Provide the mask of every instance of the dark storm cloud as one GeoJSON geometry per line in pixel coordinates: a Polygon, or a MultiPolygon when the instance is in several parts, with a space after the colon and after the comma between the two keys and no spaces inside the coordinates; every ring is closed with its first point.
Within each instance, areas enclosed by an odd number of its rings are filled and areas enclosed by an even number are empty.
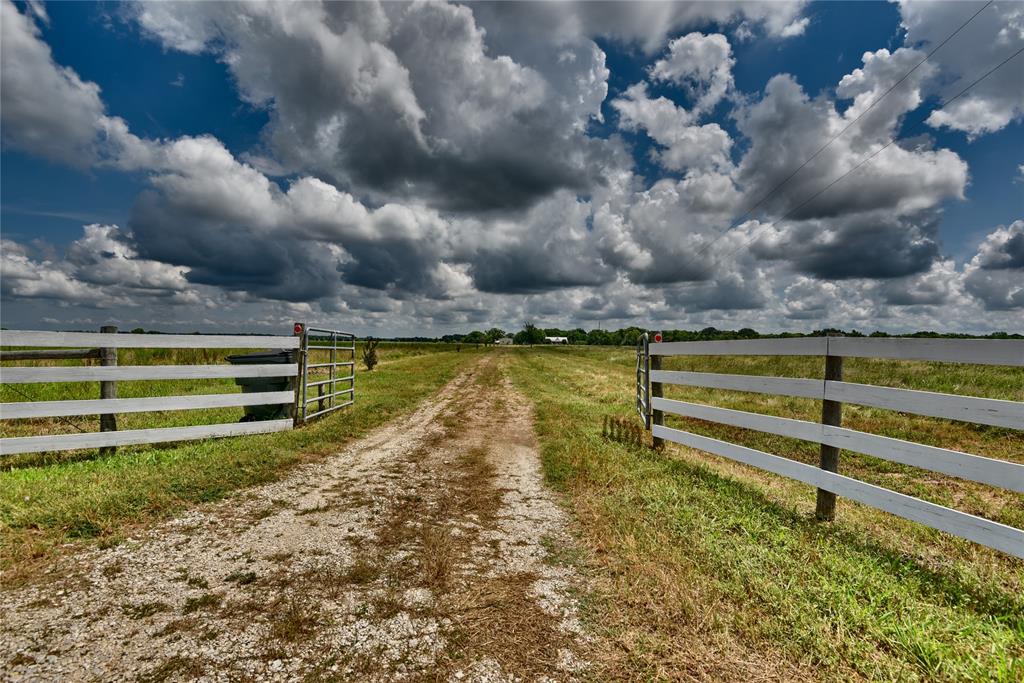
{"type": "Polygon", "coordinates": [[[129,226],[134,236],[134,244],[141,257],[188,267],[187,278],[189,282],[251,293],[256,296],[295,302],[314,300],[334,294],[340,282],[337,259],[313,244],[294,240],[285,235],[255,235],[251,227],[213,219],[208,211],[190,212],[154,192],[144,192],[139,198],[131,213],[129,226]]]}
{"type": "Polygon", "coordinates": [[[477,288],[484,292],[518,294],[532,294],[560,288],[597,285],[607,281],[609,274],[608,269],[599,263],[580,263],[575,269],[559,263],[552,259],[534,258],[537,253],[526,249],[488,252],[478,256],[470,267],[470,273],[477,288]]]}
{"type": "Polygon", "coordinates": [[[1019,269],[1024,268],[1024,231],[1020,231],[1011,236],[1001,245],[995,250],[998,252],[988,259],[986,261],[982,267],[989,269],[1019,269]]]}
{"type": "Polygon", "coordinates": [[[338,166],[344,169],[344,175],[325,169],[335,183],[342,185],[350,182],[374,195],[398,195],[425,199],[440,209],[459,212],[504,211],[525,208],[560,188],[583,191],[601,180],[596,170],[600,167],[595,143],[579,139],[575,146],[553,134],[553,127],[541,123],[542,115],[530,115],[523,121],[512,121],[502,131],[501,138],[469,156],[424,150],[386,129],[382,130],[377,116],[351,118],[353,131],[360,131],[339,143],[338,166]]]}
{"type": "Polygon", "coordinates": [[[395,288],[401,291],[439,295],[433,276],[433,269],[438,259],[437,254],[418,248],[406,240],[354,243],[350,241],[344,244],[352,259],[338,267],[341,277],[346,283],[371,289],[380,290],[395,288]]]}
{"type": "Polygon", "coordinates": [[[763,286],[756,273],[738,271],[710,282],[692,283],[672,286],[664,289],[665,302],[671,307],[677,307],[689,312],[698,312],[716,310],[748,310],[764,308],[768,302],[763,286]]]}
{"type": "Polygon", "coordinates": [[[785,226],[777,239],[759,240],[752,245],[752,252],[760,258],[788,261],[794,270],[822,279],[891,278],[910,275],[928,270],[939,257],[938,218],[936,214],[926,213],[906,218],[897,218],[880,214],[866,214],[829,221],[809,221],[785,226]]]}

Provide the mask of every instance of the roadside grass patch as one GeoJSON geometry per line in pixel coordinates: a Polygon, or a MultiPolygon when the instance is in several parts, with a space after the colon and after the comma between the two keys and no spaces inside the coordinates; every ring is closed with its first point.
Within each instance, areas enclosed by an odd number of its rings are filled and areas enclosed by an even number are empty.
{"type": "MultiPolygon", "coordinates": [[[[587,602],[589,622],[616,646],[599,660],[596,678],[647,679],[686,675],[696,678],[811,677],[824,679],[1017,681],[1024,677],[1024,562],[842,499],[836,523],[822,524],[813,520],[814,489],[701,452],[670,446],[663,456],[646,447],[602,438],[603,416],[634,417],[632,351],[576,350],[516,353],[511,369],[516,385],[534,401],[546,479],[566,494],[575,515],[587,564],[598,586],[595,599],[587,602]]],[[[1021,461],[1020,446],[1006,443],[1000,430],[972,430],[958,424],[937,421],[956,447],[1021,461]]],[[[692,366],[688,369],[815,377],[811,368],[777,367],[742,359],[735,365],[692,366]]],[[[973,393],[1020,398],[1021,388],[985,370],[971,377],[973,393]]],[[[902,430],[911,439],[931,428],[922,419],[897,414],[875,416],[878,434],[902,430]]],[[[940,497],[961,482],[908,468],[901,486],[923,483],[940,497]]],[[[1017,496],[994,490],[974,502],[992,516],[1006,520],[1017,496]]],[[[883,477],[883,468],[842,452],[840,469],[859,478],[883,477]]],[[[782,403],[771,409],[750,396],[727,407],[779,414],[809,409],[782,403]]],[[[850,380],[870,383],[881,371],[897,382],[903,376],[898,368],[853,369],[850,380]]],[[[914,368],[915,389],[941,390],[949,380],[914,368]]],[[[817,459],[781,440],[764,449],[791,457],[817,459]]],[[[706,423],[700,427],[715,438],[758,439],[752,435],[725,433],[706,423]]]]}

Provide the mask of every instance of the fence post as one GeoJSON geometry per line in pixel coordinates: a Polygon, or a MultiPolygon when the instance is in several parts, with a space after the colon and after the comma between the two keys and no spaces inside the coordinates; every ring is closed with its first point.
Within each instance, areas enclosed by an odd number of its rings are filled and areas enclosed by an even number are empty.
{"type": "Polygon", "coordinates": [[[293,386],[295,393],[295,399],[293,407],[293,427],[297,427],[303,423],[304,411],[305,389],[305,366],[306,362],[304,341],[306,326],[304,323],[296,322],[293,327],[293,336],[299,337],[299,347],[296,351],[297,374],[294,380],[293,386]]]}
{"type": "MultiPolygon", "coordinates": [[[[104,347],[100,349],[100,366],[118,366],[118,355],[117,348],[104,347]]],[[[117,399],[117,381],[100,381],[100,399],[117,399]]],[[[117,421],[116,414],[100,414],[100,432],[117,431],[117,421]]],[[[100,328],[100,333],[117,333],[118,328],[114,326],[104,326],[100,328]]],[[[107,454],[116,452],[116,447],[108,446],[100,449],[101,453],[107,454]]]]}
{"type": "MultiPolygon", "coordinates": [[[[836,497],[834,493],[818,488],[816,503],[816,518],[825,521],[832,521],[835,515],[836,497]]],[[[823,400],[822,409],[822,425],[841,426],[842,416],[842,403],[837,401],[823,400]]],[[[824,381],[842,381],[843,371],[843,358],[839,356],[828,355],[828,346],[826,342],[826,351],[824,375],[824,381]]],[[[839,448],[832,446],[821,444],[820,449],[820,468],[832,472],[838,472],[839,448]]]]}
{"type": "MultiPolygon", "coordinates": [[[[661,382],[650,382],[650,394],[647,399],[653,404],[653,398],[659,398],[663,397],[663,388],[661,382]]],[[[652,432],[654,425],[664,425],[664,415],[663,411],[652,408],[652,432]]],[[[649,370],[661,370],[661,356],[655,355],[649,355],[649,370]]],[[[665,446],[665,440],[659,437],[652,436],[652,444],[655,450],[663,450],[665,446]]]]}

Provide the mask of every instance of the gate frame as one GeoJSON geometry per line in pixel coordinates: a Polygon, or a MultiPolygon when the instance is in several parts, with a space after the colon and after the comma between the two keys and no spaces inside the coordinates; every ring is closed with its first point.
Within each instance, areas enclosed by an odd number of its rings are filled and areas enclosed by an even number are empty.
{"type": "Polygon", "coordinates": [[[639,338],[636,345],[636,387],[635,391],[636,399],[635,408],[642,419],[646,430],[651,430],[651,400],[650,367],[649,340],[648,333],[644,332],[639,338]]]}
{"type": "Polygon", "coordinates": [[[353,404],[355,399],[355,384],[356,338],[354,334],[331,329],[310,326],[305,323],[295,323],[296,330],[300,337],[299,354],[299,370],[296,391],[296,408],[294,418],[296,426],[306,423],[310,419],[321,416],[353,404]],[[329,368],[328,379],[310,382],[309,368],[325,368],[329,368]],[[327,362],[309,363],[309,353],[311,349],[317,351],[329,351],[329,358],[327,362]],[[329,345],[309,344],[311,338],[329,338],[329,345]],[[336,375],[338,368],[349,367],[349,375],[340,377],[336,375]],[[349,360],[338,360],[338,351],[348,352],[349,360]],[[309,387],[319,387],[317,396],[309,397],[309,387]],[[337,382],[349,382],[348,388],[337,390],[337,382]],[[309,405],[314,402],[318,404],[316,412],[308,412],[309,405]],[[337,403],[336,398],[348,394],[348,401],[337,403]],[[330,385],[330,393],[324,394],[323,387],[330,385]]]}

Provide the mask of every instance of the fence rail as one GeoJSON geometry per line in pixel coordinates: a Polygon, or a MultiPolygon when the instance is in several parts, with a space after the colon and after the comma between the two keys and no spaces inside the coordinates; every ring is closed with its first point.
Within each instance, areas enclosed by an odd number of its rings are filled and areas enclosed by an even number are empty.
{"type": "Polygon", "coordinates": [[[988,425],[1014,428],[1024,423],[1024,404],[1019,402],[877,386],[837,381],[674,371],[652,371],[650,379],[661,383],[721,389],[841,402],[988,425]]]}
{"type": "Polygon", "coordinates": [[[671,384],[815,399],[823,402],[822,422],[811,422],[664,398],[652,391],[647,416],[655,443],[666,440],[697,448],[818,487],[817,516],[832,519],[836,494],[1024,558],[1024,531],[837,474],[839,451],[844,449],[1018,492],[1024,492],[1024,465],[841,427],[841,405],[849,403],[1024,431],[1024,403],[1019,402],[842,382],[842,357],[853,357],[1024,366],[1024,341],[1009,340],[910,339],[821,337],[815,338],[653,343],[638,348],[637,397],[641,395],[641,366],[651,368],[644,380],[648,386],[671,384]],[[717,356],[721,355],[824,356],[826,370],[824,380],[660,370],[662,356],[717,356]],[[822,449],[819,467],[663,425],[665,413],[818,443],[822,449]]]}
{"type": "Polygon", "coordinates": [[[108,348],[174,348],[205,349],[297,349],[301,341],[295,336],[215,335],[148,334],[32,331],[2,331],[2,346],[27,346],[60,347],[93,346],[108,348]]]}
{"type": "Polygon", "coordinates": [[[916,360],[995,365],[1024,366],[1024,343],[1018,340],[897,338],[805,337],[795,338],[694,342],[663,342],[650,344],[650,354],[659,356],[694,355],[745,355],[861,357],[883,359],[916,360]]]}
{"type": "Polygon", "coordinates": [[[292,429],[293,421],[289,419],[162,428],[24,437],[0,438],[0,455],[121,446],[268,433],[292,429]]]}
{"type": "MultiPolygon", "coordinates": [[[[168,365],[134,366],[52,367],[0,367],[0,383],[7,384],[108,381],[202,379],[277,377],[295,377],[298,372],[296,364],[262,364],[242,366],[218,365],[168,365]]],[[[8,360],[7,354],[2,354],[2,360],[8,360]]]]}
{"type": "Polygon", "coordinates": [[[289,385],[298,374],[298,363],[238,365],[186,365],[118,366],[116,353],[118,348],[259,349],[299,349],[301,338],[294,336],[120,334],[112,327],[100,333],[29,331],[0,331],[0,347],[74,347],[97,345],[98,349],[0,351],[0,360],[45,360],[63,358],[100,358],[104,365],[85,367],[0,367],[0,384],[19,384],[100,381],[101,399],[12,402],[0,404],[0,420],[99,415],[101,432],[0,438],[0,455],[86,448],[100,448],[280,431],[292,428],[293,419],[270,419],[247,422],[117,431],[115,414],[293,404],[295,389],[289,385]],[[282,378],[285,390],[238,393],[116,398],[116,381],[206,379],[214,378],[282,378]]]}

